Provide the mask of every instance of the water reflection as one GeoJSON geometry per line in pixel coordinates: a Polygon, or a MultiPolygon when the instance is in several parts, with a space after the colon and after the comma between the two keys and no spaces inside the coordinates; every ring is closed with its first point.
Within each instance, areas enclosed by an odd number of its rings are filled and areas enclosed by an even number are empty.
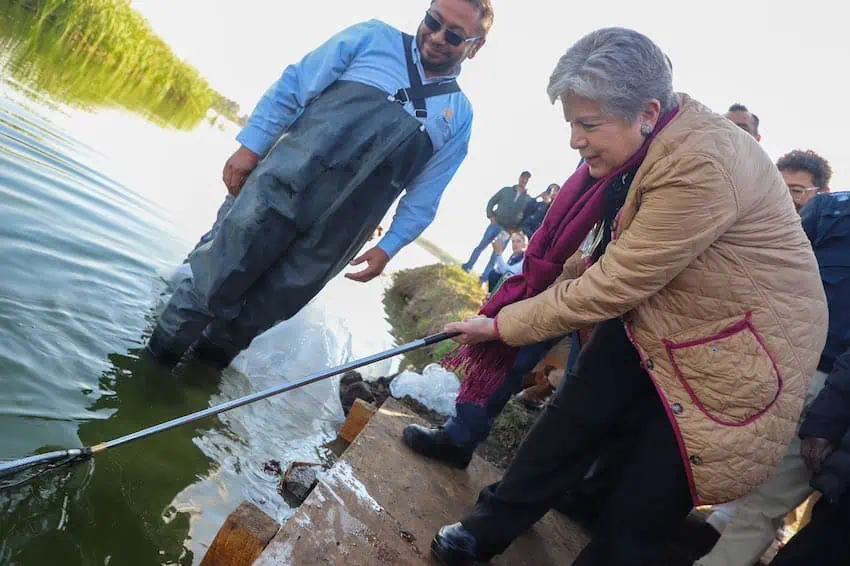
{"type": "MultiPolygon", "coordinates": [[[[0,0],[0,215],[0,459],[20,457],[43,449],[92,445],[392,346],[380,301],[386,279],[362,285],[339,278],[297,316],[261,336],[217,379],[191,368],[176,377],[148,365],[137,355],[165,284],[158,271],[179,262],[196,236],[209,226],[223,194],[220,169],[234,142],[203,122],[195,130],[160,129],[137,117],[143,115],[174,126],[190,127],[207,108],[179,105],[179,75],[142,80],[132,71],[132,56],[149,66],[157,62],[136,47],[129,29],[120,27],[110,7],[128,4],[111,0],[0,0]],[[110,44],[105,30],[129,37],[128,43],[110,44]],[[75,47],[109,44],[108,55],[75,47]],[[111,107],[89,115],[78,108],[111,107]],[[134,115],[113,110],[116,105],[134,111],[134,115]]],[[[342,418],[335,381],[327,381],[106,452],[90,463],[40,477],[34,483],[0,492],[0,565],[103,565],[138,566],[197,563],[226,516],[243,500],[252,500],[280,521],[292,512],[277,492],[276,479],[263,473],[264,461],[318,460],[317,448],[333,435],[342,418]]],[[[434,261],[413,247],[393,260],[394,269],[434,261]]],[[[397,359],[365,370],[374,377],[394,372],[397,359]]]]}
{"type": "MultiPolygon", "coordinates": [[[[156,204],[101,172],[103,159],[90,147],[43,118],[53,113],[37,106],[38,99],[23,100],[7,91],[0,103],[0,254],[4,261],[0,276],[0,443],[0,458],[18,457],[46,449],[94,444],[208,406],[209,399],[218,389],[217,383],[188,376],[178,379],[146,365],[133,352],[143,341],[157,295],[164,287],[156,267],[176,261],[184,251],[173,237],[156,204]]],[[[188,514],[175,512],[170,503],[185,488],[213,471],[211,460],[192,442],[194,437],[223,425],[213,420],[118,449],[73,469],[45,474],[32,483],[0,492],[0,564],[43,565],[111,564],[133,565],[192,563],[194,556],[186,547],[190,521],[188,514]]]]}
{"type": "Polygon", "coordinates": [[[173,127],[188,128],[196,126],[206,115],[211,105],[221,99],[194,68],[176,58],[167,44],[155,35],[146,20],[131,8],[130,3],[111,0],[1,0],[0,5],[0,49],[8,59],[5,63],[13,78],[39,95],[47,95],[57,102],[87,108],[119,106],[173,127]]]}

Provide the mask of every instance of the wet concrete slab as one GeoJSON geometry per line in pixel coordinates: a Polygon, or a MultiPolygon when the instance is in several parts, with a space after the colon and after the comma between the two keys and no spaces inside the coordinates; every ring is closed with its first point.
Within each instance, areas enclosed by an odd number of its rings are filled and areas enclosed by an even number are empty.
{"type": "MultiPolygon", "coordinates": [[[[309,565],[414,565],[433,564],[429,550],[432,537],[440,526],[457,521],[470,509],[480,488],[499,479],[502,472],[476,455],[467,470],[456,470],[420,457],[407,449],[401,441],[402,429],[410,423],[426,424],[399,402],[389,398],[335,465],[320,476],[318,485],[297,511],[284,525],[255,563],[256,566],[309,565]]],[[[495,565],[528,566],[562,565],[571,563],[587,541],[585,533],[562,515],[552,512],[513,544],[508,551],[490,562],[495,565]]]]}

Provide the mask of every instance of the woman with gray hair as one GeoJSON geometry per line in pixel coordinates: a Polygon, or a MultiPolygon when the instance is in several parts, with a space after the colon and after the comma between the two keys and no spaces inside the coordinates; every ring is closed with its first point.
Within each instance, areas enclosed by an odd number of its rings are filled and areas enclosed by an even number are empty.
{"type": "Polygon", "coordinates": [[[432,552],[443,565],[463,565],[499,554],[554,506],[561,495],[576,487],[600,452],[618,445],[621,468],[601,509],[591,543],[577,556],[574,565],[645,566],[657,563],[659,552],[694,506],[734,500],[765,480],[785,452],[826,337],[826,304],[816,261],[778,170],[752,137],[687,95],[673,93],[671,65],[662,51],[646,36],[623,28],[600,29],[579,40],[558,63],[550,79],[549,96],[560,101],[571,130],[570,145],[581,153],[584,163],[566,182],[526,252],[523,273],[508,280],[474,319],[446,326],[464,346],[451,362],[467,369],[461,393],[468,402],[485,402],[512,364],[518,348],[590,326],[595,327],[574,368],[524,440],[502,481],[482,490],[475,510],[459,523],[442,527],[432,543],[432,552]]]}

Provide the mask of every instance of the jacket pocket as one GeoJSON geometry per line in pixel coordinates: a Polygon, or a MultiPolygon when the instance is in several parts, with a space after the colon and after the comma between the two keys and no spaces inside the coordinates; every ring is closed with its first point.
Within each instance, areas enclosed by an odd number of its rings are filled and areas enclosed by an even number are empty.
{"type": "Polygon", "coordinates": [[[775,362],[752,324],[750,312],[744,318],[714,333],[706,333],[707,328],[703,326],[677,334],[674,339],[667,339],[663,341],[675,373],[691,398],[700,410],[717,423],[728,426],[744,426],[755,420],[768,410],[777,400],[783,385],[781,377],[775,362]]]}
{"type": "Polygon", "coordinates": [[[445,113],[435,113],[427,119],[424,125],[427,133],[432,143],[433,151],[435,153],[444,147],[453,134],[453,130],[452,121],[446,116],[445,113]]]}

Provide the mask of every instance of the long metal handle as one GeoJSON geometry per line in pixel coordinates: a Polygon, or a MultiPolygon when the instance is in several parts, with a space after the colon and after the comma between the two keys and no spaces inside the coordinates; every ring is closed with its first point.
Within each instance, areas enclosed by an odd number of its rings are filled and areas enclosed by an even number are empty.
{"type": "Polygon", "coordinates": [[[13,475],[21,470],[43,464],[47,464],[68,458],[75,458],[87,453],[87,449],[69,449],[49,452],[35,455],[11,461],[0,462],[0,479],[13,475]]]}
{"type": "Polygon", "coordinates": [[[69,449],[40,454],[10,461],[0,462],[0,479],[12,476],[22,470],[40,465],[57,466],[70,461],[76,461],[89,458],[94,454],[198,420],[208,417],[322,380],[347,371],[354,369],[452,338],[461,333],[439,333],[357,360],[284,384],[187,415],[90,447],[69,449]]]}
{"type": "Polygon", "coordinates": [[[252,394],[194,413],[177,418],[91,447],[91,452],[95,453],[140,439],[208,417],[292,390],[355,369],[427,346],[441,342],[459,335],[461,333],[438,333],[394,348],[320,372],[252,394]]]}

